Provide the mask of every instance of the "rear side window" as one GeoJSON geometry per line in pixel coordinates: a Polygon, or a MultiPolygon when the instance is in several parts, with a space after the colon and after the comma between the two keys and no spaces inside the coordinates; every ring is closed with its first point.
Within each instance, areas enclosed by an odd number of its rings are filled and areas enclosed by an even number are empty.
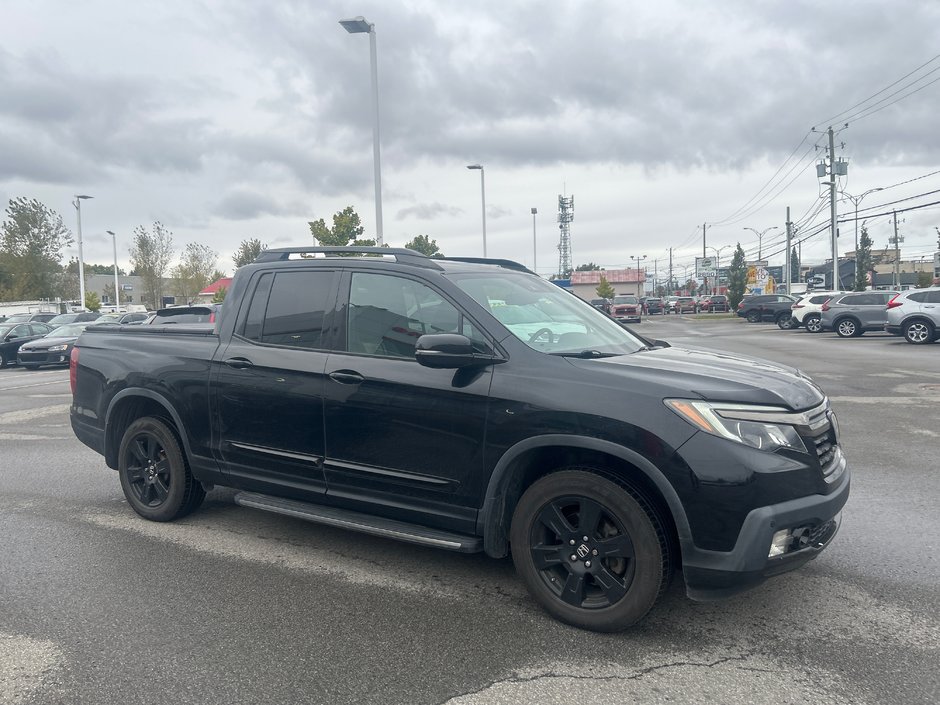
{"type": "Polygon", "coordinates": [[[906,298],[915,302],[922,303],[927,302],[928,292],[920,292],[911,294],[906,298]]]}
{"type": "Polygon", "coordinates": [[[306,270],[293,272],[266,273],[260,279],[251,300],[242,333],[243,337],[263,343],[315,349],[323,347],[323,331],[333,292],[334,272],[329,270],[306,270]]]}
{"type": "Polygon", "coordinates": [[[925,303],[940,303],[940,290],[926,292],[927,296],[926,295],[925,303]]]}
{"type": "Polygon", "coordinates": [[[844,305],[850,306],[871,305],[877,304],[882,302],[880,295],[870,294],[857,294],[842,297],[838,303],[844,305]]]}
{"type": "Polygon", "coordinates": [[[832,297],[828,295],[821,295],[819,296],[815,296],[810,298],[810,304],[820,304],[824,303],[832,297]]]}

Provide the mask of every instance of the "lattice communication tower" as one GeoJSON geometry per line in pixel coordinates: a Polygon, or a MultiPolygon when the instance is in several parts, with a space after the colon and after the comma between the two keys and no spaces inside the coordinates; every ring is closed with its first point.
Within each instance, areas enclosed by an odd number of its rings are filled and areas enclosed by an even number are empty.
{"type": "Polygon", "coordinates": [[[559,254],[559,276],[564,277],[572,270],[570,232],[570,224],[574,218],[574,199],[573,195],[568,197],[559,195],[558,200],[558,219],[560,234],[560,241],[558,246],[559,254]]]}

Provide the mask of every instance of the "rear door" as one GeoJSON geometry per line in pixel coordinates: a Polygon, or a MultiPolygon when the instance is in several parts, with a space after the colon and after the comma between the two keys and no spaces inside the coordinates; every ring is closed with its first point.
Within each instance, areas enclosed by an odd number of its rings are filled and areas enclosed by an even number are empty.
{"type": "Polygon", "coordinates": [[[474,531],[483,467],[484,436],[492,367],[461,370],[424,368],[413,355],[417,338],[428,333],[463,333],[482,351],[494,350],[471,319],[435,287],[404,274],[353,270],[346,274],[341,289],[345,298],[338,310],[336,350],[330,355],[325,371],[326,475],[332,500],[395,518],[419,519],[422,523],[464,532],[474,531]]]}
{"type": "Polygon", "coordinates": [[[231,341],[219,351],[218,368],[212,393],[216,437],[213,446],[218,449],[225,471],[240,478],[240,485],[262,491],[274,486],[289,488],[299,495],[325,493],[323,415],[323,394],[330,322],[335,301],[337,270],[314,268],[257,272],[248,286],[246,302],[240,309],[231,341]]]}

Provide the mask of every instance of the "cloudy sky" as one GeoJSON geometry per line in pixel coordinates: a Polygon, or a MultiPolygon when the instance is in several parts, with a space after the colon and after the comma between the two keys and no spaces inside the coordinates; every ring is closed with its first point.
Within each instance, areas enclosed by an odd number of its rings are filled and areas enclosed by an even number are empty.
{"type": "MultiPolygon", "coordinates": [[[[220,268],[232,271],[231,254],[245,238],[258,237],[273,247],[311,243],[307,222],[353,205],[371,236],[375,232],[369,37],[347,34],[337,20],[363,14],[377,29],[385,241],[398,246],[420,233],[435,239],[446,255],[482,255],[480,179],[466,164],[485,164],[488,255],[533,263],[532,207],[536,207],[537,271],[548,276],[558,268],[558,194],[575,195],[572,259],[617,269],[644,253],[662,272],[671,246],[678,267],[701,255],[703,222],[709,247],[740,244],[756,256],[758,231],[777,226],[763,238],[763,256],[778,264],[787,205],[807,237],[829,216],[813,163],[823,158],[826,127],[838,127],[836,155],[851,164],[839,186],[853,195],[878,187],[861,204],[877,246],[884,246],[894,226],[884,212],[940,201],[940,100],[940,3],[920,0],[829,2],[730,0],[709,3],[684,1],[330,0],[174,0],[135,2],[108,0],[0,0],[0,200],[34,196],[56,210],[75,228],[74,193],[94,195],[82,207],[86,261],[107,264],[113,259],[108,229],[118,233],[118,258],[125,266],[132,229],[159,220],[172,230],[177,249],[196,241],[218,250],[220,268]]],[[[928,257],[936,247],[940,208],[931,206],[899,215],[904,255],[928,257]]],[[[830,248],[824,232],[802,243],[803,262],[824,261],[830,248]]],[[[842,225],[841,250],[852,249],[852,224],[842,225]]],[[[855,208],[840,202],[840,215],[855,208]]]]}

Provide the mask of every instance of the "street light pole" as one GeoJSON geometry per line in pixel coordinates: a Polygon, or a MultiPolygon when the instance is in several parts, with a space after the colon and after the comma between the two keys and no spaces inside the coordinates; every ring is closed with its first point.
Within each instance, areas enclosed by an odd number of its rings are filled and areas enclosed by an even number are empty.
{"type": "Polygon", "coordinates": [[[119,312],[119,291],[118,270],[116,244],[116,235],[112,230],[105,231],[112,236],[114,259],[114,280],[115,302],[115,313],[119,312]]]}
{"type": "Polygon", "coordinates": [[[536,247],[536,222],[537,208],[533,207],[531,209],[533,229],[533,270],[537,275],[537,261],[536,256],[537,252],[536,247]]]}
{"type": "Polygon", "coordinates": [[[483,251],[484,258],[487,258],[486,233],[486,220],[485,197],[485,172],[483,164],[472,164],[465,167],[470,170],[479,170],[481,177],[481,192],[482,214],[483,251]]]}
{"type": "Polygon", "coordinates": [[[79,268],[80,304],[81,309],[85,309],[85,285],[84,274],[83,245],[81,215],[81,201],[94,198],[87,195],[76,195],[73,204],[77,212],[77,229],[79,268]]]}
{"type": "Polygon", "coordinates": [[[859,196],[853,196],[843,190],[841,193],[846,197],[853,202],[855,210],[855,253],[856,261],[857,263],[858,237],[858,209],[859,203],[863,200],[865,196],[878,191],[885,190],[880,187],[878,188],[870,189],[866,191],[859,196]]]}
{"type": "Polygon", "coordinates": [[[778,226],[772,226],[761,231],[759,231],[754,228],[750,227],[745,227],[742,229],[753,231],[758,237],[759,241],[758,258],[757,256],[758,261],[762,261],[762,239],[765,234],[771,230],[779,229],[778,226]]]}
{"type": "Polygon", "coordinates": [[[370,54],[373,115],[373,140],[374,178],[376,221],[376,244],[381,247],[384,243],[382,204],[380,143],[380,129],[378,87],[376,39],[375,25],[370,23],[361,15],[351,19],[341,20],[340,24],[350,33],[367,33],[370,38],[370,54]]]}
{"type": "Polygon", "coordinates": [[[715,284],[714,288],[716,292],[720,294],[720,252],[732,246],[726,245],[719,248],[709,246],[709,250],[710,249],[716,252],[715,284]]]}
{"type": "Polygon", "coordinates": [[[640,265],[641,261],[646,259],[648,255],[644,255],[640,256],[635,256],[631,255],[631,259],[636,261],[637,267],[637,277],[638,293],[638,297],[642,296],[644,292],[640,278],[640,265]]]}

